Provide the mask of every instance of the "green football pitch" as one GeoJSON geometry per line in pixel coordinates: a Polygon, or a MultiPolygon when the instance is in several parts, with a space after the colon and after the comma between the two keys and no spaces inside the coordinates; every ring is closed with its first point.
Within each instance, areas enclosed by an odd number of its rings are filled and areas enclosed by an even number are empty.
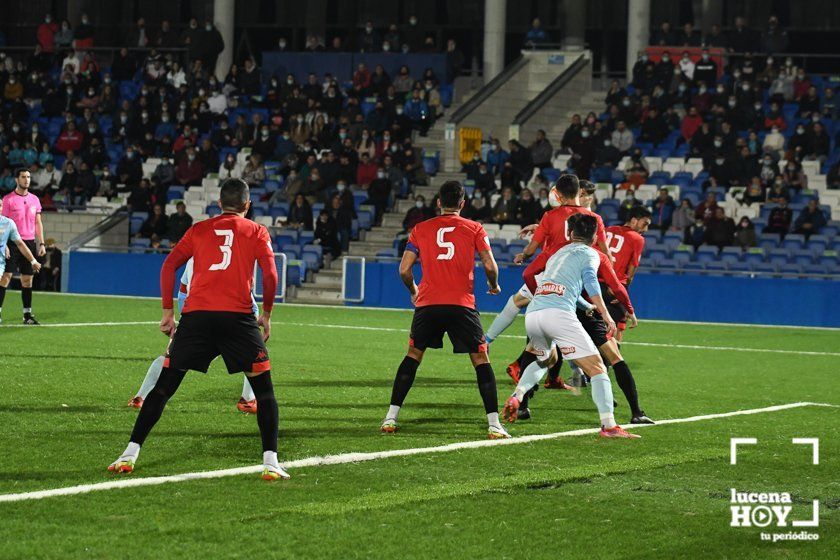
{"type": "MultiPolygon", "coordinates": [[[[35,311],[45,327],[18,327],[19,294],[8,293],[0,329],[0,558],[589,558],[839,558],[840,501],[838,408],[816,404],[840,405],[840,331],[644,322],[629,334],[622,351],[636,378],[643,408],[661,424],[640,429],[640,440],[601,440],[588,429],[597,426],[597,413],[587,390],[580,396],[542,389],[532,403],[533,419],[509,426],[515,440],[487,445],[483,410],[468,358],[444,350],[428,352],[401,414],[401,431],[391,436],[377,432],[386,411],[395,370],[404,355],[411,315],[405,311],[278,306],[269,347],[280,411],[280,459],[290,465],[291,480],[266,484],[252,467],[262,459],[256,420],[235,410],[242,377],[227,375],[218,360],[207,375],[189,374],[146,443],[133,474],[115,478],[105,468],[124,448],[137,411],[126,407],[152,359],[162,353],[167,340],[157,331],[159,304],[154,300],[35,294],[35,311]],[[731,527],[731,491],[789,493],[792,503],[786,526],[731,527]],[[756,444],[738,446],[737,465],[730,464],[730,438],[756,438],[756,444]],[[819,438],[819,462],[813,465],[812,444],[794,444],[791,438],[819,438]],[[791,520],[810,520],[817,499],[818,527],[794,527],[791,520]],[[817,541],[771,540],[805,533],[817,541]],[[208,478],[177,476],[205,472],[208,478]]],[[[492,348],[501,404],[513,388],[503,367],[521,351],[524,329],[521,317],[492,348]]],[[[626,401],[614,383],[619,422],[629,421],[626,401]]]]}

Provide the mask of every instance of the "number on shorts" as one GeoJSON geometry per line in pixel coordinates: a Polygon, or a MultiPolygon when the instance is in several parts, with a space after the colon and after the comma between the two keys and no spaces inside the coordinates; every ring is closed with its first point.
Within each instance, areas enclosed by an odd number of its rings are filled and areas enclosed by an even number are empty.
{"type": "Polygon", "coordinates": [[[216,235],[224,237],[224,243],[218,247],[222,253],[222,261],[218,263],[214,264],[209,267],[209,271],[223,270],[227,269],[231,264],[232,246],[234,235],[233,231],[225,229],[226,230],[214,230],[216,235]]]}
{"type": "Polygon", "coordinates": [[[612,232],[607,232],[606,235],[607,241],[607,245],[610,252],[614,255],[620,252],[623,246],[625,240],[624,236],[619,234],[615,234],[612,232]],[[616,243],[613,246],[613,241],[616,243]]]}
{"type": "Polygon", "coordinates": [[[438,255],[436,260],[450,260],[454,258],[455,252],[455,244],[444,239],[445,234],[454,231],[456,227],[446,227],[438,229],[437,234],[437,242],[438,246],[446,250],[446,252],[438,255]]]}

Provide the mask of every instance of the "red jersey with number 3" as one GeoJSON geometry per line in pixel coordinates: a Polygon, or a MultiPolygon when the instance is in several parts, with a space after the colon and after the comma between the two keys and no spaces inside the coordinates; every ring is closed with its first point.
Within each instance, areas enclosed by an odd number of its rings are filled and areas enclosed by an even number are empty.
{"type": "Polygon", "coordinates": [[[638,267],[645,243],[643,236],[626,226],[612,226],[606,229],[607,243],[610,252],[615,259],[613,267],[620,282],[626,285],[628,278],[628,270],[630,266],[638,267]]]}
{"type": "Polygon", "coordinates": [[[189,294],[182,312],[187,313],[194,311],[222,311],[253,314],[251,293],[255,266],[257,261],[263,273],[264,299],[263,309],[271,311],[277,284],[277,273],[270,236],[265,227],[252,221],[233,214],[224,214],[198,223],[190,228],[168,256],[161,271],[161,288],[163,308],[171,309],[176,270],[191,257],[193,258],[193,274],[189,294]]]}
{"type": "Polygon", "coordinates": [[[458,305],[475,309],[474,281],[475,252],[490,250],[487,234],[481,224],[455,215],[444,215],[418,223],[410,235],[406,249],[415,252],[419,257],[422,270],[422,277],[416,302],[417,307],[432,305],[458,305]]]}

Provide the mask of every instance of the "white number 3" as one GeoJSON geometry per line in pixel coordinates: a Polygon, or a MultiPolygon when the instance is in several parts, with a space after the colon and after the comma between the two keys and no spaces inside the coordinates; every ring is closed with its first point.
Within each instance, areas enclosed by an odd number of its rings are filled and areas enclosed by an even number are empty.
{"type": "Polygon", "coordinates": [[[444,240],[445,234],[454,231],[456,227],[447,227],[438,229],[437,234],[437,243],[439,247],[446,249],[446,253],[439,254],[436,260],[452,260],[455,254],[455,247],[454,243],[444,240]]]}
{"type": "Polygon", "coordinates": [[[214,230],[216,235],[224,237],[224,243],[218,247],[222,253],[222,261],[218,263],[211,265],[209,269],[210,271],[223,270],[227,269],[231,265],[232,248],[231,248],[234,238],[234,234],[232,230],[214,230]]]}

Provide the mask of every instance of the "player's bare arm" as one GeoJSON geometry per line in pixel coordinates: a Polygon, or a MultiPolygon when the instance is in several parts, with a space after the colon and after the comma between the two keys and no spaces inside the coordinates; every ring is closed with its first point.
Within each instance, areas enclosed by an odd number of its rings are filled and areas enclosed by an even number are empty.
{"type": "Polygon", "coordinates": [[[635,274],[637,268],[634,264],[629,264],[627,268],[627,274],[626,272],[627,277],[626,284],[628,286],[631,284],[635,274]]]}
{"type": "Polygon", "coordinates": [[[46,255],[46,249],[44,241],[44,232],[42,220],[40,212],[36,216],[36,227],[35,231],[36,233],[35,238],[36,236],[37,249],[36,249],[38,257],[42,257],[46,255]]]}
{"type": "MultiPolygon", "coordinates": [[[[37,274],[41,269],[41,264],[37,261],[28,248],[23,240],[19,239],[16,242],[17,247],[23,255],[31,264],[33,269],[37,274]]],[[[8,252],[8,249],[5,250],[8,252]]]]}
{"type": "Polygon", "coordinates": [[[501,289],[498,283],[498,266],[491,250],[479,251],[479,257],[484,268],[488,284],[488,294],[495,295],[501,292],[501,289]]]}
{"type": "Polygon", "coordinates": [[[413,272],[412,268],[417,259],[417,255],[412,251],[408,250],[404,252],[399,269],[400,278],[408,290],[411,297],[412,305],[416,302],[418,292],[418,288],[414,280],[413,272]]]}
{"type": "Polygon", "coordinates": [[[519,233],[519,237],[523,239],[533,234],[536,230],[539,224],[531,224],[522,228],[519,233]]]}
{"type": "Polygon", "coordinates": [[[175,329],[174,309],[170,308],[168,309],[164,308],[162,311],[162,318],[160,322],[160,329],[163,334],[169,337],[171,337],[175,329]]]}
{"type": "Polygon", "coordinates": [[[517,254],[514,258],[514,264],[519,265],[523,264],[527,260],[531,258],[535,253],[539,246],[538,241],[537,243],[533,238],[529,243],[527,247],[522,252],[517,254]]]}
{"type": "Polygon", "coordinates": [[[264,308],[261,314],[258,319],[258,325],[263,331],[263,340],[267,342],[270,337],[271,323],[271,311],[266,311],[264,308]]]}

